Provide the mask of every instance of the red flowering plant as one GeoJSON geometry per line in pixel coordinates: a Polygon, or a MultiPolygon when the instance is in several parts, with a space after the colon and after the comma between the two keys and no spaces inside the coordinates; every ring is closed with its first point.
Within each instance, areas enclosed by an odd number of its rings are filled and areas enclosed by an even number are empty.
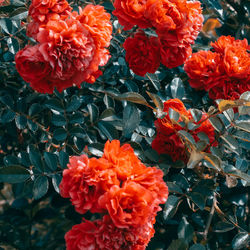
{"type": "Polygon", "coordinates": [[[51,1],[45,2],[37,1],[33,1],[29,9],[29,13],[33,20],[28,26],[27,32],[29,36],[35,38],[38,44],[32,47],[28,45],[17,53],[15,58],[17,70],[24,80],[30,83],[31,87],[38,92],[51,94],[55,88],[60,92],[64,89],[74,85],[79,87],[84,82],[93,83],[103,73],[99,70],[99,66],[105,65],[110,57],[107,48],[110,44],[112,29],[110,21],[110,15],[106,12],[102,6],[87,5],[84,9],[80,9],[80,13],[74,12],[71,13],[72,8],[69,6],[68,1],[51,1]],[[33,65],[35,65],[35,71],[33,71],[33,65]]]}
{"type": "Polygon", "coordinates": [[[194,53],[190,59],[185,64],[184,68],[190,78],[189,80],[190,86],[198,90],[205,90],[209,92],[209,97],[214,100],[219,99],[227,99],[231,98],[234,100],[239,98],[242,93],[250,90],[250,56],[248,51],[250,47],[246,39],[242,40],[235,40],[235,38],[230,36],[221,36],[217,41],[211,43],[212,51],[201,51],[194,53]]]}
{"type": "Polygon", "coordinates": [[[207,119],[208,117],[206,113],[200,113],[199,120],[196,120],[196,122],[192,116],[191,110],[187,110],[182,102],[178,99],[171,99],[163,103],[164,107],[163,112],[166,112],[166,115],[162,118],[158,118],[155,122],[157,133],[155,138],[152,143],[152,148],[156,150],[160,154],[167,154],[171,157],[173,161],[181,160],[187,163],[189,156],[188,150],[185,144],[181,132],[188,132],[193,138],[194,142],[198,142],[200,139],[200,135],[205,133],[208,138],[207,145],[203,150],[210,151],[210,146],[217,146],[217,142],[215,138],[215,132],[213,127],[211,123],[207,119]],[[174,113],[178,116],[173,119],[172,120],[170,114],[174,113]],[[191,121],[193,126],[187,126],[191,121]],[[180,124],[181,120],[184,124],[180,124]]]}
{"type": "Polygon", "coordinates": [[[183,1],[161,0],[135,1],[125,0],[115,0],[114,5],[115,9],[112,13],[117,16],[120,24],[124,26],[124,30],[132,29],[136,25],[142,29],[150,29],[157,34],[155,37],[147,36],[141,31],[137,32],[133,38],[127,38],[123,46],[126,51],[126,60],[134,73],[140,76],[143,76],[147,73],[154,73],[161,63],[169,68],[173,68],[182,65],[191,54],[192,51],[191,46],[193,43],[202,27],[203,17],[201,13],[201,9],[200,2],[183,1]],[[135,49],[135,44],[139,47],[135,49]]]}
{"type": "Polygon", "coordinates": [[[94,158],[89,158],[85,155],[71,157],[67,168],[63,173],[63,178],[60,184],[60,192],[63,197],[70,199],[77,212],[84,213],[89,210],[93,213],[101,213],[103,216],[102,220],[98,220],[91,222],[86,220],[79,225],[74,226],[65,236],[67,249],[111,249],[110,247],[117,249],[145,249],[150,239],[154,234],[153,223],[154,225],[156,213],[161,210],[159,205],[166,202],[168,195],[168,189],[163,179],[163,171],[154,167],[147,167],[136,157],[132,148],[128,143],[121,146],[119,140],[114,140],[111,142],[107,141],[104,148],[104,153],[102,157],[98,159],[94,158]]]}

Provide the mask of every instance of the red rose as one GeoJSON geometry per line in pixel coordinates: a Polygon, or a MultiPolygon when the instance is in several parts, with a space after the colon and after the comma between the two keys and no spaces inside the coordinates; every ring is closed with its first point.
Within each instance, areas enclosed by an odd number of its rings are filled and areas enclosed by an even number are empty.
{"type": "Polygon", "coordinates": [[[166,39],[171,47],[189,47],[189,45],[193,43],[202,27],[203,17],[201,11],[200,2],[197,1],[195,2],[164,0],[149,0],[146,4],[145,16],[152,22],[152,24],[156,29],[157,34],[166,39]]]}
{"type": "Polygon", "coordinates": [[[161,63],[167,67],[168,68],[173,68],[182,65],[186,60],[192,53],[192,50],[190,45],[186,47],[177,47],[179,46],[174,47],[169,46],[167,42],[163,39],[160,39],[160,47],[161,63]]]}
{"type": "Polygon", "coordinates": [[[185,148],[185,145],[177,133],[181,130],[185,130],[193,136],[196,143],[200,138],[196,135],[200,132],[206,133],[209,138],[209,142],[210,144],[206,151],[210,152],[209,151],[209,146],[216,146],[215,135],[214,129],[208,119],[207,121],[207,116],[204,112],[200,121],[198,122],[192,122],[195,124],[200,126],[194,130],[189,130],[186,126],[182,127],[171,120],[169,116],[169,108],[175,110],[180,116],[178,122],[183,121],[186,123],[192,119],[191,111],[186,109],[183,103],[178,99],[170,99],[164,103],[164,112],[166,112],[166,116],[160,120],[160,118],[155,121],[156,131],[157,129],[157,134],[151,145],[153,149],[157,151],[160,154],[167,154],[171,157],[173,161],[181,160],[186,163],[188,160],[188,153],[185,148]]]}
{"type": "Polygon", "coordinates": [[[163,172],[159,169],[155,167],[147,167],[149,168],[141,169],[137,169],[137,171],[132,175],[131,175],[129,179],[139,184],[151,192],[153,192],[155,197],[154,202],[155,212],[160,211],[160,209],[159,204],[163,204],[167,201],[168,195],[168,188],[165,183],[163,179],[163,172]]]}
{"type": "Polygon", "coordinates": [[[40,50],[40,45],[35,45],[37,46],[27,46],[23,49],[18,52],[15,57],[16,65],[16,67],[19,73],[25,81],[30,82],[38,81],[44,78],[48,77],[48,74],[49,76],[51,70],[51,66],[49,64],[44,58],[40,50]]]}
{"type": "Polygon", "coordinates": [[[84,26],[91,34],[95,42],[96,47],[101,48],[107,47],[110,45],[110,41],[112,37],[112,25],[110,21],[110,14],[109,14],[105,11],[103,6],[97,5],[95,6],[91,4],[88,4],[82,11],[80,8],[80,14],[76,17],[84,26]]]}
{"type": "Polygon", "coordinates": [[[119,22],[123,27],[124,25],[124,30],[128,30],[132,28],[135,24],[136,25],[141,28],[147,28],[151,27],[151,25],[150,20],[144,17],[144,14],[146,6],[146,0],[115,0],[114,5],[115,9],[112,13],[118,18],[119,22]]]}
{"type": "Polygon", "coordinates": [[[96,246],[96,232],[98,232],[98,228],[96,224],[98,224],[90,221],[88,221],[87,220],[82,223],[78,225],[74,225],[71,230],[66,233],[65,236],[66,246],[67,250],[84,250],[82,249],[90,250],[94,250],[98,249],[96,246]]]}
{"type": "Polygon", "coordinates": [[[221,99],[227,99],[234,100],[239,99],[241,94],[247,91],[250,91],[250,81],[246,79],[247,80],[235,80],[231,81],[231,80],[226,81],[224,85],[220,86],[217,86],[209,90],[209,97],[214,100],[221,99]]]}
{"type": "Polygon", "coordinates": [[[135,173],[137,171],[142,169],[146,169],[146,166],[141,163],[141,162],[135,154],[133,149],[129,144],[125,144],[122,146],[120,146],[120,141],[116,140],[114,140],[111,142],[107,141],[105,145],[104,151],[103,158],[109,161],[109,163],[113,165],[117,174],[118,178],[121,180],[125,180],[135,173]]]}
{"type": "Polygon", "coordinates": [[[89,210],[93,212],[103,212],[103,210],[98,206],[97,201],[101,195],[113,185],[119,185],[119,181],[117,180],[116,173],[109,168],[110,166],[107,161],[101,159],[97,159],[93,158],[89,159],[84,155],[80,156],[75,156],[71,157],[68,165],[68,169],[63,170],[63,178],[60,184],[60,194],[65,198],[70,198],[72,203],[75,207],[76,211],[82,214],[89,210]]]}
{"type": "Polygon", "coordinates": [[[230,78],[245,79],[246,79],[250,80],[250,56],[249,52],[247,52],[246,48],[242,47],[235,47],[231,46],[224,49],[224,59],[223,61],[225,70],[227,74],[230,78]]]}
{"type": "Polygon", "coordinates": [[[108,250],[112,249],[131,250],[145,250],[148,243],[154,234],[154,230],[153,225],[156,220],[149,221],[140,227],[132,228],[125,229],[127,228],[120,228],[116,227],[109,216],[105,215],[99,223],[99,232],[96,236],[96,241],[98,245],[99,249],[103,249],[108,250]]]}
{"type": "Polygon", "coordinates": [[[71,11],[72,9],[66,0],[49,0],[45,1],[37,0],[32,0],[32,2],[29,8],[29,14],[33,19],[35,21],[39,23],[40,24],[46,24],[46,23],[50,18],[51,15],[54,14],[64,15],[66,19],[67,15],[67,11],[71,11]]]}
{"type": "Polygon", "coordinates": [[[175,3],[167,0],[148,0],[146,3],[145,17],[149,19],[152,23],[153,27],[155,27],[158,31],[167,32],[167,31],[176,29],[176,25],[180,23],[181,19],[183,18],[175,3]]]}
{"type": "Polygon", "coordinates": [[[159,45],[158,40],[156,37],[152,37],[148,38],[144,33],[145,32],[141,31],[135,34],[133,38],[130,37],[126,39],[123,45],[123,46],[126,51],[126,56],[125,58],[133,72],[138,75],[143,76],[148,72],[149,73],[154,73],[160,65],[159,45]]]}
{"type": "Polygon", "coordinates": [[[188,160],[187,151],[186,153],[185,146],[177,134],[174,134],[170,136],[167,136],[159,132],[157,132],[157,135],[153,141],[151,145],[153,149],[157,151],[160,154],[165,154],[169,155],[174,162],[178,160],[181,160],[186,163],[188,160]]]}
{"type": "Polygon", "coordinates": [[[250,49],[250,46],[248,44],[247,39],[239,40],[235,40],[235,38],[230,36],[220,36],[217,41],[213,42],[211,42],[211,46],[213,47],[215,52],[223,54],[226,48],[230,46],[235,47],[243,48],[246,49],[250,49]]]}
{"type": "Polygon", "coordinates": [[[73,226],[72,229],[67,232],[65,236],[66,246],[68,250],[80,250],[84,249],[91,250],[108,250],[112,249],[123,250],[145,250],[148,243],[154,234],[154,230],[153,225],[155,221],[154,219],[148,222],[141,227],[133,228],[125,229],[127,228],[117,228],[114,224],[111,219],[109,215],[104,215],[102,219],[94,221],[90,221],[84,220],[81,224],[73,226]]]}
{"type": "Polygon", "coordinates": [[[184,68],[190,78],[189,82],[192,88],[209,90],[209,97],[212,99],[237,99],[245,91],[250,90],[250,57],[248,52],[249,46],[246,39],[242,40],[237,40],[230,36],[222,36],[215,42],[210,44],[213,46],[215,52],[209,51],[201,51],[192,55],[192,56],[185,64],[184,68]]]}
{"type": "Polygon", "coordinates": [[[111,187],[111,189],[99,198],[98,203],[100,207],[107,210],[114,224],[119,228],[123,228],[136,227],[145,224],[153,212],[154,207],[152,206],[154,201],[154,194],[145,188],[134,182],[130,181],[124,183],[122,187],[116,186],[111,187]]]}
{"type": "Polygon", "coordinates": [[[227,77],[224,72],[223,61],[223,60],[220,54],[211,52],[212,51],[199,51],[198,53],[194,53],[190,59],[185,63],[184,68],[190,79],[189,82],[191,86],[192,87],[201,90],[203,89],[208,90],[213,87],[217,85],[222,85],[225,80],[227,77]]]}

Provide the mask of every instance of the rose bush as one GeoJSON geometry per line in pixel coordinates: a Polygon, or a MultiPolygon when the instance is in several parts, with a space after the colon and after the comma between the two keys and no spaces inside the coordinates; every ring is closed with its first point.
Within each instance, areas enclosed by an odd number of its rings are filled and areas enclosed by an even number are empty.
{"type": "Polygon", "coordinates": [[[226,0],[210,1],[163,0],[129,1],[96,1],[96,5],[81,1],[45,0],[41,1],[5,0],[0,7],[0,198],[0,249],[108,249],[150,250],[163,249],[247,249],[249,239],[248,226],[249,146],[249,48],[247,40],[249,23],[248,6],[245,0],[233,1],[226,0]]]}

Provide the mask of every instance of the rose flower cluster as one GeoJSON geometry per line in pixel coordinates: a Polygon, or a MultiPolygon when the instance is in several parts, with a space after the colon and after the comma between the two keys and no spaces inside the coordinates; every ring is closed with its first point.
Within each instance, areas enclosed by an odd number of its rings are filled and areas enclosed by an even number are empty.
{"type": "Polygon", "coordinates": [[[184,63],[186,58],[190,56],[192,52],[191,45],[193,43],[202,27],[203,18],[200,3],[199,1],[175,0],[115,0],[114,5],[115,9],[112,13],[117,16],[120,24],[124,26],[124,30],[128,30],[132,28],[136,25],[140,28],[132,37],[127,38],[123,45],[126,51],[126,60],[135,74],[143,76],[147,73],[154,73],[160,65],[160,63],[169,68],[174,68],[184,63]],[[150,29],[157,34],[155,36],[147,36],[144,31],[140,29],[150,29]]]}
{"type": "Polygon", "coordinates": [[[154,230],[153,226],[157,212],[161,210],[159,205],[166,202],[168,195],[168,189],[163,179],[163,172],[155,167],[146,167],[137,157],[129,144],[120,145],[120,141],[114,140],[111,142],[107,141],[104,148],[104,155],[100,158],[89,158],[85,155],[71,157],[67,169],[63,171],[63,178],[60,184],[60,193],[65,198],[69,198],[74,206],[76,211],[82,214],[88,211],[101,214],[102,218],[94,221],[83,220],[81,224],[75,226],[65,235],[66,245],[68,250],[87,249],[104,249],[108,250],[113,249],[136,250],[145,249],[152,236],[154,235],[154,230]]]}
{"type": "Polygon", "coordinates": [[[222,36],[215,42],[210,44],[213,48],[212,51],[199,51],[198,53],[194,53],[190,59],[185,64],[184,68],[190,78],[189,82],[192,87],[198,90],[204,90],[209,91],[209,97],[214,100],[219,99],[238,99],[242,93],[250,90],[250,56],[249,52],[250,48],[246,39],[242,40],[237,40],[230,36],[222,36]]]}
{"type": "MultiPolygon", "coordinates": [[[[202,116],[199,122],[194,122],[192,116],[191,111],[186,109],[183,103],[178,99],[170,99],[164,103],[164,109],[163,111],[167,113],[163,119],[158,118],[155,122],[157,133],[156,137],[153,141],[151,146],[155,150],[160,154],[165,154],[169,155],[174,162],[178,160],[182,160],[183,162],[187,163],[188,159],[188,154],[182,141],[180,137],[177,132],[181,130],[184,130],[191,134],[196,142],[199,141],[199,133],[205,133],[209,140],[209,146],[217,146],[217,142],[215,139],[215,132],[213,127],[207,118],[207,114],[202,112],[202,116]],[[178,122],[182,121],[186,122],[191,121],[198,127],[192,130],[181,126],[177,123],[172,122],[169,116],[169,110],[170,108],[176,112],[178,112],[180,116],[178,122]]],[[[209,147],[207,146],[206,150],[209,151],[209,147]]]]}
{"type": "Polygon", "coordinates": [[[37,44],[33,46],[28,45],[17,53],[15,58],[17,70],[24,80],[28,82],[33,89],[39,92],[52,94],[55,87],[60,92],[64,89],[75,85],[79,87],[83,81],[93,83],[102,73],[98,67],[106,64],[110,56],[107,48],[110,43],[112,31],[112,26],[110,20],[110,14],[106,13],[102,6],[87,5],[84,9],[79,8],[79,14],[73,11],[66,0],[50,0],[46,1],[38,0],[33,0],[29,10],[29,14],[33,20],[27,25],[27,35],[36,40],[37,44]]]}

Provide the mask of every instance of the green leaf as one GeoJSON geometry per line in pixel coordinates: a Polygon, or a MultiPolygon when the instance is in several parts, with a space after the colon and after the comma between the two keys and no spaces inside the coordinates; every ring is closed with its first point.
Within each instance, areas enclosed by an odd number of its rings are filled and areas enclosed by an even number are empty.
{"type": "Polygon", "coordinates": [[[74,128],[70,129],[69,134],[72,136],[74,136],[84,139],[86,138],[86,133],[84,129],[80,127],[72,127],[74,128]]]}
{"type": "Polygon", "coordinates": [[[30,117],[34,116],[43,110],[43,108],[40,104],[36,103],[34,103],[30,106],[29,111],[29,116],[32,116],[30,117]]]}
{"type": "Polygon", "coordinates": [[[44,168],[41,158],[41,156],[39,152],[32,146],[29,146],[28,148],[29,158],[32,165],[38,170],[42,172],[43,172],[44,168]]]}
{"type": "Polygon", "coordinates": [[[39,176],[35,179],[33,187],[33,193],[34,199],[39,199],[45,195],[47,193],[49,185],[48,178],[45,176],[39,176]]]}
{"type": "Polygon", "coordinates": [[[27,120],[27,124],[29,129],[33,132],[36,132],[38,128],[38,125],[32,121],[31,120],[27,120]]]}
{"type": "Polygon", "coordinates": [[[16,165],[12,165],[14,166],[2,167],[0,169],[0,182],[14,183],[18,183],[26,181],[29,177],[30,179],[30,174],[28,170],[26,168],[16,165]]]}
{"type": "Polygon", "coordinates": [[[180,117],[179,113],[174,110],[175,109],[169,108],[168,114],[169,114],[170,119],[176,121],[177,122],[178,121],[180,117]]]}
{"type": "Polygon", "coordinates": [[[104,145],[100,143],[93,143],[89,145],[88,146],[88,151],[92,154],[99,157],[102,157],[103,153],[103,151],[104,145]]]}
{"type": "Polygon", "coordinates": [[[197,133],[198,138],[202,141],[205,141],[208,145],[210,142],[209,138],[207,134],[203,132],[198,132],[200,133],[197,133]]]}
{"type": "Polygon", "coordinates": [[[107,108],[109,109],[105,109],[102,113],[99,118],[101,120],[107,121],[111,121],[114,120],[115,112],[113,108],[107,108]]]}
{"type": "Polygon", "coordinates": [[[177,197],[173,195],[170,195],[167,200],[167,201],[163,210],[163,217],[165,221],[166,221],[172,218],[175,214],[181,201],[180,198],[177,197]]]}
{"type": "Polygon", "coordinates": [[[104,105],[105,103],[106,108],[114,108],[115,107],[115,103],[113,99],[114,98],[112,98],[106,94],[105,94],[103,99],[104,105]]]}
{"type": "Polygon", "coordinates": [[[3,161],[5,165],[5,166],[18,165],[19,165],[19,163],[18,158],[12,155],[8,155],[4,157],[3,161]]]}
{"type": "Polygon", "coordinates": [[[204,210],[206,201],[206,199],[201,193],[195,192],[191,192],[189,196],[192,201],[202,210],[204,210]]]}
{"type": "Polygon", "coordinates": [[[145,98],[141,95],[137,93],[133,92],[127,92],[125,93],[124,93],[120,95],[114,95],[114,98],[120,100],[124,100],[144,105],[149,106],[145,98]]]}
{"type": "Polygon", "coordinates": [[[9,37],[7,40],[7,44],[10,52],[15,55],[19,50],[19,43],[17,39],[13,37],[9,37]]]}
{"type": "Polygon", "coordinates": [[[235,127],[238,129],[242,130],[246,132],[250,133],[250,122],[240,121],[241,122],[236,122],[234,126],[235,127]]]}
{"type": "Polygon", "coordinates": [[[134,81],[128,80],[127,79],[124,83],[126,86],[128,90],[128,91],[133,92],[138,92],[139,90],[137,85],[134,81]]]}
{"type": "Polygon", "coordinates": [[[0,101],[7,106],[12,109],[13,109],[14,105],[14,103],[13,98],[9,95],[3,95],[5,96],[0,96],[0,101]]]}
{"type": "Polygon", "coordinates": [[[195,122],[199,122],[201,120],[202,116],[202,111],[201,111],[197,109],[190,109],[191,114],[195,122]]]}
{"type": "Polygon", "coordinates": [[[69,103],[67,104],[66,109],[67,112],[72,112],[77,110],[81,105],[81,99],[77,96],[74,95],[74,97],[73,95],[69,103]]]}
{"type": "Polygon", "coordinates": [[[227,109],[227,110],[223,112],[224,116],[226,117],[229,122],[232,122],[234,118],[234,111],[231,107],[230,109],[227,109]]]}
{"type": "Polygon", "coordinates": [[[59,127],[64,126],[68,123],[67,122],[64,116],[59,114],[60,115],[53,114],[51,122],[56,126],[61,126],[59,127]]]}
{"type": "Polygon", "coordinates": [[[67,168],[67,165],[69,161],[69,155],[65,152],[61,150],[59,153],[59,162],[61,167],[65,169],[67,168]]]}
{"type": "Polygon", "coordinates": [[[190,223],[186,220],[186,216],[185,218],[184,216],[179,224],[177,232],[178,230],[178,237],[179,239],[183,239],[187,244],[192,241],[194,232],[194,230],[191,224],[188,224],[190,223]]]}
{"type": "Polygon", "coordinates": [[[124,109],[123,112],[123,136],[127,138],[129,138],[130,137],[132,132],[136,129],[140,122],[140,115],[136,106],[132,104],[128,103],[124,109]]]}
{"type": "Polygon", "coordinates": [[[118,139],[119,136],[117,131],[113,125],[108,122],[100,121],[98,123],[98,127],[103,134],[111,141],[114,139],[118,139]]]}
{"type": "Polygon", "coordinates": [[[26,18],[27,18],[28,14],[27,8],[23,7],[21,7],[16,9],[10,14],[10,18],[13,20],[17,20],[16,21],[22,20],[26,18]]]}
{"type": "Polygon", "coordinates": [[[49,100],[45,102],[45,106],[51,110],[52,110],[60,112],[64,112],[64,108],[62,104],[59,100],[55,99],[49,99],[49,100]]]}
{"type": "Polygon", "coordinates": [[[248,233],[242,232],[241,232],[236,235],[235,236],[233,239],[231,244],[233,249],[234,250],[243,249],[241,248],[247,247],[247,246],[249,242],[249,237],[248,233]]]}
{"type": "Polygon", "coordinates": [[[239,148],[239,144],[238,144],[237,140],[230,135],[228,134],[229,135],[224,135],[220,137],[230,146],[230,148],[234,151],[235,151],[239,148]]]}
{"type": "Polygon", "coordinates": [[[17,115],[15,118],[16,125],[18,129],[24,129],[26,127],[27,123],[27,118],[25,116],[21,115],[17,115]]]}
{"type": "Polygon", "coordinates": [[[235,228],[235,227],[232,223],[221,221],[219,221],[214,227],[214,232],[221,233],[227,232],[235,228]]]}
{"type": "Polygon", "coordinates": [[[250,142],[250,133],[243,131],[237,131],[232,135],[235,137],[241,140],[245,141],[250,142]]]}
{"type": "Polygon", "coordinates": [[[8,123],[14,120],[14,119],[16,115],[16,113],[8,109],[9,110],[5,110],[2,112],[0,120],[1,120],[1,123],[8,123]]]}
{"type": "Polygon", "coordinates": [[[184,130],[179,130],[177,133],[182,136],[184,140],[190,142],[191,144],[195,145],[195,141],[192,135],[184,130]]]}
{"type": "Polygon", "coordinates": [[[178,240],[173,240],[167,250],[186,250],[188,249],[188,245],[186,243],[183,239],[176,239],[178,240]]]}
{"type": "Polygon", "coordinates": [[[65,140],[67,137],[67,131],[63,128],[60,128],[56,129],[53,133],[53,138],[60,142],[62,141],[66,141],[65,140]]]}
{"type": "Polygon", "coordinates": [[[75,112],[77,113],[68,116],[68,120],[70,124],[80,124],[84,123],[84,117],[82,113],[80,112],[75,112]]]}
{"type": "Polygon", "coordinates": [[[0,21],[0,26],[5,33],[10,34],[15,33],[13,32],[17,30],[15,29],[17,28],[13,27],[13,22],[8,18],[1,18],[0,21]]]}
{"type": "Polygon", "coordinates": [[[224,130],[224,126],[220,119],[217,117],[210,117],[209,120],[212,125],[216,130],[216,131],[221,132],[224,130]]]}
{"type": "Polygon", "coordinates": [[[175,98],[182,99],[185,93],[185,91],[183,83],[181,79],[177,77],[178,78],[174,78],[171,83],[170,86],[172,97],[175,98]]]}
{"type": "Polygon", "coordinates": [[[173,182],[166,182],[169,190],[169,192],[176,193],[176,192],[180,194],[182,194],[183,193],[181,188],[176,184],[173,182]]]}
{"type": "Polygon", "coordinates": [[[62,177],[62,176],[58,174],[54,174],[52,177],[52,183],[54,188],[57,193],[60,193],[59,184],[61,183],[62,177]]]}
{"type": "Polygon", "coordinates": [[[69,163],[69,157],[68,153],[65,152],[61,150],[59,153],[59,162],[62,168],[67,168],[67,164],[69,163]]]}
{"type": "Polygon", "coordinates": [[[99,108],[94,104],[88,104],[87,107],[89,111],[90,117],[90,119],[91,123],[95,123],[98,119],[99,115],[99,108]]]}
{"type": "Polygon", "coordinates": [[[51,170],[54,171],[57,169],[57,156],[55,154],[48,152],[44,152],[44,158],[46,163],[51,170]]]}

